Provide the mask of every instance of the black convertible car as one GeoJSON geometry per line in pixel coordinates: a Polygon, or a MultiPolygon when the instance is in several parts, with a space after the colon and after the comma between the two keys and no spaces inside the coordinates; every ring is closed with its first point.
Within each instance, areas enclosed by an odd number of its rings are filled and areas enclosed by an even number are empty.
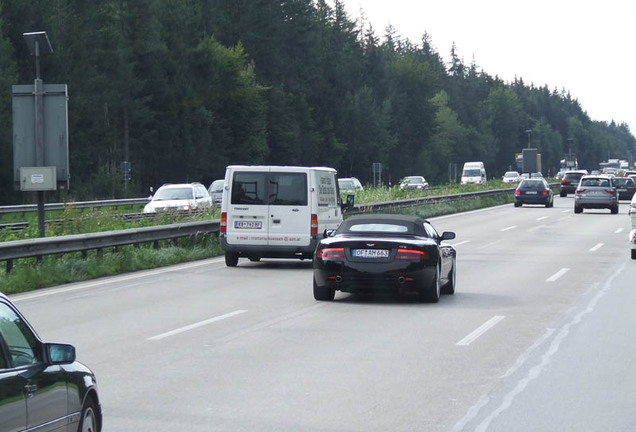
{"type": "Polygon", "coordinates": [[[421,301],[438,302],[441,294],[453,294],[455,290],[456,266],[456,251],[451,245],[443,245],[441,241],[455,239],[455,232],[445,232],[439,235],[430,222],[417,216],[394,215],[362,215],[350,217],[343,222],[338,229],[320,242],[315,250],[313,262],[314,273],[313,282],[314,299],[319,300],[334,300],[336,290],[350,293],[369,292],[415,293],[421,301]]]}

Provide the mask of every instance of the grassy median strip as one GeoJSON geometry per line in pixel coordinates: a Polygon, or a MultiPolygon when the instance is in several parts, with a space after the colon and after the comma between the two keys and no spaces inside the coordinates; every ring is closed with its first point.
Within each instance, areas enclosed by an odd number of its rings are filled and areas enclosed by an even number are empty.
{"type": "MultiPolygon", "coordinates": [[[[101,251],[89,251],[86,259],[82,258],[81,253],[74,253],[46,256],[38,264],[35,258],[15,260],[13,268],[9,274],[0,269],[0,291],[10,294],[113,275],[160,267],[214,257],[223,254],[217,234],[206,234],[193,237],[160,242],[159,248],[155,249],[152,244],[105,249],[101,251]]],[[[191,216],[164,214],[154,219],[131,220],[122,217],[116,211],[99,209],[77,212],[69,209],[56,223],[47,229],[47,236],[64,235],[115,230],[144,226],[185,222],[193,220],[218,219],[220,214],[218,209],[191,216]]],[[[413,214],[426,218],[511,203],[514,196],[506,194],[495,196],[468,198],[456,201],[443,201],[414,207],[395,209],[392,213],[413,214]]],[[[437,188],[424,194],[384,188],[376,188],[356,193],[356,203],[387,202],[400,199],[465,192],[470,192],[464,188],[437,188]]],[[[5,241],[38,237],[37,222],[22,232],[0,231],[0,241],[5,241]]]]}

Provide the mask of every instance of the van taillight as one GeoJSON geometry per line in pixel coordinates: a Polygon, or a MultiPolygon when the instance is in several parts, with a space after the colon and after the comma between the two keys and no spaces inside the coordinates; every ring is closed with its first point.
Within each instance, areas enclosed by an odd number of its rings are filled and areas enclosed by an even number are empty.
{"type": "Polygon", "coordinates": [[[317,214],[312,214],[311,217],[311,235],[317,235],[318,233],[318,218],[317,214]]]}
{"type": "Polygon", "coordinates": [[[226,233],[227,231],[227,212],[222,212],[220,222],[220,232],[222,233],[226,233]]]}

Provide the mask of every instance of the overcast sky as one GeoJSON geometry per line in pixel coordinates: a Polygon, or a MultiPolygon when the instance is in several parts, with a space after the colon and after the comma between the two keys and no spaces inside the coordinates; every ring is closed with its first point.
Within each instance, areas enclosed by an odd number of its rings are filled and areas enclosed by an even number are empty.
{"type": "Polygon", "coordinates": [[[400,36],[420,45],[422,33],[428,32],[437,51],[447,62],[454,41],[459,55],[467,66],[474,60],[480,70],[509,82],[518,76],[528,85],[532,83],[539,87],[547,84],[549,88],[569,91],[593,120],[612,121],[628,124],[632,133],[636,136],[636,0],[536,0],[524,3],[507,0],[342,0],[351,20],[359,20],[362,11],[378,36],[383,36],[387,25],[392,25],[400,36]]]}

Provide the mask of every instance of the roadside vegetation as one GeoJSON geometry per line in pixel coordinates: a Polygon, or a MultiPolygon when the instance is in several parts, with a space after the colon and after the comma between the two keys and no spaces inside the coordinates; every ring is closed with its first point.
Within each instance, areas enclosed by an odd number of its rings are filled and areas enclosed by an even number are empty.
{"type": "MultiPolygon", "coordinates": [[[[90,251],[86,259],[82,258],[81,253],[73,253],[47,256],[37,263],[35,258],[15,260],[10,274],[0,269],[0,290],[6,294],[19,293],[41,288],[165,266],[219,256],[223,253],[219,243],[218,235],[209,234],[175,241],[163,241],[157,250],[150,244],[143,244],[138,247],[127,246],[99,251],[90,251]]],[[[132,209],[80,209],[69,207],[64,211],[47,213],[48,222],[46,229],[46,237],[127,229],[162,224],[168,224],[220,218],[220,209],[214,209],[189,215],[165,213],[154,218],[138,217],[122,217],[132,209]]],[[[440,196],[484,190],[477,186],[444,185],[431,187],[428,192],[400,191],[398,187],[370,187],[356,193],[356,204],[388,202],[425,196],[440,196]]],[[[450,202],[441,201],[436,204],[397,209],[393,213],[413,214],[428,218],[445,214],[468,211],[512,202],[512,195],[490,197],[471,198],[450,202]]],[[[15,214],[0,215],[0,223],[29,221],[28,228],[18,231],[7,229],[0,230],[0,242],[33,238],[39,237],[36,213],[28,213],[17,219],[15,214]]],[[[511,187],[498,181],[490,181],[488,188],[494,189],[511,187]]]]}

